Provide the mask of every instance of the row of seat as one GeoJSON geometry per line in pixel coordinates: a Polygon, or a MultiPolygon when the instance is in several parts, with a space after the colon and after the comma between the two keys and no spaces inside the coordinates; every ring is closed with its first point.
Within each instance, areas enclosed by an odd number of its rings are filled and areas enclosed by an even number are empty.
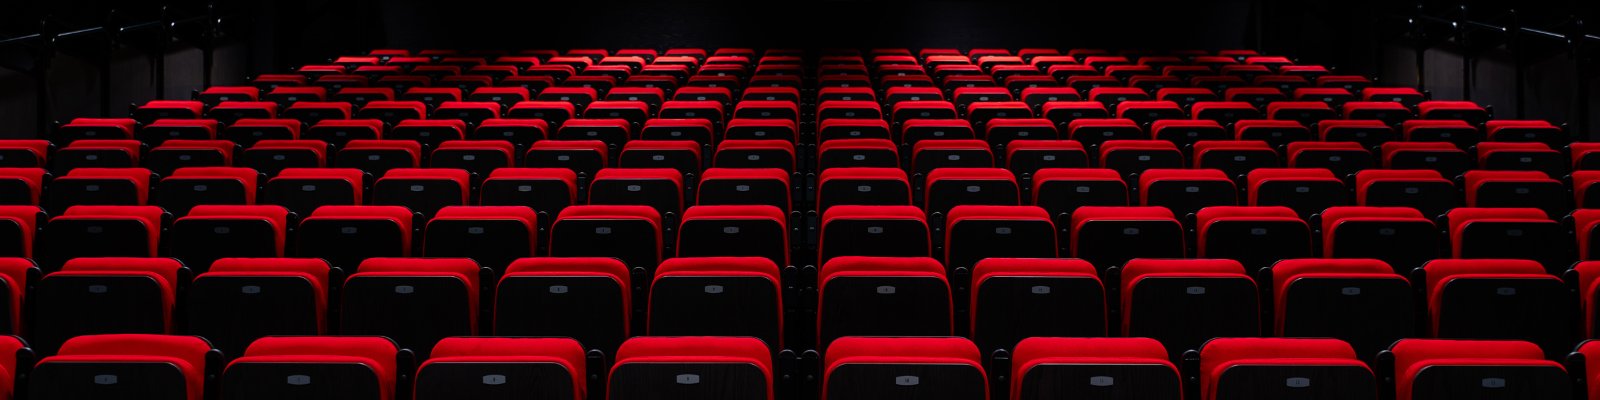
{"type": "MultiPolygon", "coordinates": [[[[278,237],[269,254],[330,255],[308,250],[337,237],[314,237],[300,227],[310,222],[356,215],[393,218],[382,230],[421,234],[427,220],[488,213],[526,219],[526,234],[553,238],[562,220],[592,213],[626,215],[653,222],[635,234],[668,242],[667,248],[639,243],[629,264],[654,265],[659,254],[682,254],[686,247],[673,241],[696,240],[688,231],[697,218],[718,219],[731,215],[772,221],[765,236],[740,235],[740,245],[721,250],[768,257],[782,265],[795,265],[787,253],[819,254],[822,262],[838,253],[827,247],[829,222],[848,216],[901,221],[897,234],[849,239],[862,251],[901,256],[927,256],[955,248],[954,225],[962,219],[1004,215],[1041,224],[1021,237],[1048,256],[1070,254],[1105,265],[1152,254],[1179,257],[1225,254],[1254,264],[1315,255],[1360,254],[1408,266],[1448,253],[1458,258],[1499,258],[1482,254],[1508,254],[1544,262],[1554,270],[1573,259],[1588,259],[1593,244],[1586,240],[1600,211],[1586,207],[1568,214],[1560,182],[1513,173],[1469,175],[1466,206],[1458,208],[1452,183],[1429,173],[1362,174],[1357,206],[1348,206],[1344,184],[1322,170],[1259,170],[1251,175],[1247,207],[1240,207],[1233,181],[1219,173],[1153,170],[1139,179],[1137,207],[1130,207],[1127,185],[1110,170],[1043,170],[1034,180],[1032,206],[1018,205],[1018,183],[1003,169],[941,169],[929,175],[922,209],[910,205],[910,188],[899,170],[846,168],[825,173],[817,186],[823,212],[804,215],[791,207],[787,175],[723,173],[713,169],[699,185],[698,205],[685,207],[682,183],[672,169],[605,170],[588,184],[588,201],[580,205],[571,171],[540,169],[503,169],[480,184],[481,206],[468,206],[472,184],[460,170],[395,170],[369,187],[358,170],[291,170],[258,189],[252,175],[192,173],[167,178],[160,206],[145,206],[145,173],[95,175],[92,168],[57,180],[50,214],[33,205],[0,207],[11,222],[4,255],[40,258],[53,268],[68,258],[98,255],[155,256],[204,249],[207,255],[228,247],[191,230],[162,233],[175,223],[230,215],[268,220],[255,243],[278,237]],[[1229,217],[1286,220],[1274,237],[1280,245],[1267,252],[1223,250],[1262,238],[1211,236],[1206,229],[1214,222],[1229,217]],[[1375,242],[1343,247],[1360,253],[1333,251],[1337,228],[1345,220],[1384,218],[1387,240],[1407,238],[1409,247],[1392,249],[1375,242]],[[1110,239],[1083,232],[1082,222],[1096,218],[1151,221],[1144,236],[1110,239]],[[1513,237],[1477,240],[1456,228],[1470,220],[1496,218],[1529,223],[1513,237]],[[97,232],[77,232],[85,220],[136,220],[124,230],[88,223],[97,232]],[[78,244],[93,237],[117,237],[122,245],[83,250],[78,244]],[[54,199],[87,199],[121,205],[59,204],[54,199]],[[1128,246],[1146,240],[1165,241],[1173,246],[1128,246]],[[254,205],[256,190],[265,190],[263,205],[254,205]],[[1488,243],[1517,243],[1520,247],[1482,247],[1488,243]],[[815,246],[814,253],[801,250],[801,241],[815,246]],[[1395,224],[1412,226],[1399,235],[1395,224]]],[[[360,254],[393,255],[392,250],[424,252],[423,242],[394,237],[361,241],[360,254]]],[[[533,246],[501,253],[525,256],[561,253],[568,249],[543,250],[533,246]]],[[[249,248],[252,242],[231,242],[249,248]]]]}
{"type": "Polygon", "coordinates": [[[828,351],[839,338],[854,336],[963,336],[973,339],[986,360],[1030,337],[1150,337],[1164,344],[1169,360],[1216,337],[1332,337],[1350,343],[1366,361],[1390,343],[1407,338],[1518,339],[1536,344],[1555,360],[1581,338],[1595,338],[1594,285],[1600,262],[1580,262],[1562,278],[1549,275],[1536,261],[1504,259],[1430,261],[1403,277],[1382,261],[1370,259],[1292,259],[1253,272],[1227,259],[1136,259],[1101,272],[1084,260],[989,258],[954,272],[930,258],[848,257],[832,259],[812,276],[752,257],[674,258],[649,271],[608,258],[528,258],[516,260],[501,275],[466,258],[372,258],[349,270],[306,258],[223,258],[201,274],[167,258],[80,258],[43,277],[28,259],[4,258],[9,332],[27,337],[41,354],[50,354],[73,337],[106,333],[189,334],[205,337],[233,358],[256,338],[277,335],[383,335],[426,356],[439,340],[455,336],[550,336],[575,338],[589,349],[611,354],[630,336],[745,336],[758,338],[773,354],[785,349],[828,351]]]}
{"type": "MultiPolygon", "coordinates": [[[[1245,147],[1202,148],[1198,164],[1235,157],[1221,169],[1181,169],[1182,155],[1170,148],[1115,141],[1102,148],[1104,168],[1028,168],[1083,152],[1075,148],[1013,147],[1009,169],[991,167],[988,149],[952,143],[946,148],[926,144],[915,153],[925,169],[912,176],[897,168],[847,167],[804,176],[775,168],[699,168],[700,154],[696,146],[631,146],[624,151],[623,168],[597,168],[605,156],[596,147],[539,147],[528,154],[577,164],[576,156],[586,156],[592,169],[578,173],[562,168],[416,168],[414,148],[366,142],[340,152],[349,160],[333,168],[284,168],[271,177],[247,167],[182,167],[165,177],[143,168],[77,168],[58,178],[38,168],[0,168],[0,180],[11,192],[1,197],[5,204],[43,206],[54,216],[75,205],[159,205],[180,217],[197,205],[281,205],[300,215],[325,205],[402,205],[430,216],[443,206],[482,205],[528,206],[554,215],[571,204],[649,205],[662,214],[680,214],[689,205],[772,205],[784,213],[813,209],[824,212],[835,205],[920,205],[931,215],[961,205],[1038,205],[1056,216],[1083,206],[1162,206],[1181,216],[1212,206],[1289,206],[1305,219],[1330,207],[1353,205],[1412,207],[1433,219],[1456,207],[1526,207],[1542,209],[1552,219],[1564,218],[1571,210],[1595,208],[1595,196],[1587,196],[1589,187],[1600,179],[1600,171],[1579,171],[1558,180],[1538,171],[1469,170],[1451,180],[1434,169],[1353,169],[1304,167],[1345,167],[1365,151],[1339,148],[1299,148],[1293,168],[1251,168],[1272,162],[1270,149],[1245,147]],[[303,183],[322,183],[325,191],[303,183]],[[1274,182],[1300,184],[1288,188],[1274,182]]],[[[502,149],[465,146],[439,149],[433,163],[495,162],[491,156],[508,157],[502,149]]],[[[751,147],[723,147],[718,155],[743,162],[789,152],[753,143],[751,147]]],[[[1458,154],[1455,150],[1402,149],[1389,154],[1397,163],[1458,154]]],[[[824,149],[845,154],[893,152],[863,145],[824,149]]],[[[1513,151],[1499,158],[1526,154],[1513,151]]],[[[200,153],[221,150],[197,148],[200,153]]]]}
{"type": "MultiPolygon", "coordinates": [[[[802,76],[815,76],[823,86],[851,86],[856,82],[866,82],[867,62],[859,56],[828,56],[816,60],[814,73],[808,73],[802,57],[784,56],[763,57],[753,63],[750,56],[714,56],[707,58],[672,56],[657,59],[638,56],[597,57],[502,57],[490,61],[488,57],[403,57],[386,59],[378,57],[341,57],[326,65],[305,65],[293,75],[266,75],[258,85],[264,89],[312,84],[336,88],[346,85],[364,86],[373,81],[390,81],[403,87],[416,84],[418,77],[423,84],[439,81],[468,87],[492,85],[494,81],[512,78],[537,78],[515,80],[543,86],[577,76],[585,86],[600,84],[607,88],[636,74],[653,78],[651,82],[675,87],[679,81],[701,81],[705,85],[730,83],[736,88],[747,78],[752,86],[799,87],[802,76]]],[[[1331,78],[1347,87],[1363,88],[1371,82],[1359,76],[1330,76],[1330,71],[1320,66],[1297,66],[1282,57],[1246,57],[1242,66],[1235,58],[1219,57],[1147,57],[1137,58],[1138,65],[1126,57],[1095,56],[1085,57],[1082,64],[1073,56],[1046,55],[1040,58],[987,55],[967,59],[957,56],[934,56],[920,61],[910,55],[873,56],[871,75],[885,81],[895,78],[921,78],[929,87],[928,74],[948,81],[952,78],[985,78],[992,87],[994,80],[1020,78],[1064,78],[1083,75],[1101,75],[1123,79],[1159,77],[1171,79],[1220,74],[1235,79],[1277,74],[1307,83],[1306,79],[1326,80],[1331,78]]],[[[970,87],[977,81],[957,83],[970,87]]],[[[910,79],[906,87],[918,81],[910,79]]]]}
{"type": "MultiPolygon", "coordinates": [[[[1064,396],[1113,396],[1140,400],[1333,397],[1343,399],[1483,398],[1513,392],[1528,398],[1579,398],[1594,390],[1580,383],[1591,379],[1600,347],[1589,343],[1577,347],[1565,364],[1541,359],[1538,349],[1525,342],[1407,339],[1384,349],[1385,361],[1369,366],[1358,361],[1349,345],[1332,339],[1263,339],[1231,338],[1210,340],[1178,364],[1166,360],[1157,341],[1141,338],[1032,338],[1022,342],[1009,365],[985,365],[971,343],[957,338],[845,338],[825,357],[801,366],[790,357],[769,355],[755,339],[710,337],[636,338],[623,345],[609,370],[570,339],[512,338],[449,338],[432,350],[432,358],[418,364],[411,352],[382,337],[268,337],[253,342],[242,358],[224,362],[205,340],[190,336],[100,335],[73,339],[61,354],[40,360],[6,357],[7,372],[16,371],[16,396],[43,399],[127,397],[136,386],[147,397],[199,400],[217,392],[224,398],[344,398],[399,399],[508,398],[599,399],[696,397],[711,389],[719,396],[758,399],[788,398],[818,394],[823,398],[1040,399],[1064,396]],[[92,380],[99,385],[75,383],[92,380]]],[[[15,337],[0,341],[26,355],[26,344],[15,337]]]]}
{"type": "MultiPolygon", "coordinates": [[[[427,93],[412,101],[370,101],[358,107],[347,102],[297,101],[280,112],[278,103],[229,101],[221,103],[205,114],[192,113],[182,118],[134,119],[89,119],[64,126],[55,139],[63,144],[73,140],[101,138],[131,138],[138,124],[163,123],[152,139],[161,139],[159,134],[180,126],[200,134],[204,128],[247,120],[282,118],[310,125],[326,120],[373,119],[393,126],[409,119],[456,120],[475,125],[491,119],[537,119],[558,127],[571,119],[622,119],[637,128],[650,119],[703,119],[719,128],[731,119],[780,120],[797,124],[839,120],[884,120],[897,126],[914,119],[962,119],[977,127],[995,119],[1043,118],[1063,127],[1077,119],[1129,119],[1142,126],[1160,120],[1209,120],[1225,126],[1243,120],[1293,121],[1307,127],[1325,121],[1363,121],[1367,124],[1389,127],[1411,120],[1434,121],[1463,121],[1469,128],[1489,124],[1483,131],[1493,140],[1544,142],[1570,139],[1560,128],[1540,121],[1492,122],[1489,110],[1470,102],[1429,101],[1420,103],[1415,112],[1398,102],[1342,102],[1335,105],[1322,101],[1287,101],[1230,89],[1227,101],[1179,93],[1176,100],[1156,100],[1142,93],[1122,93],[1113,88],[1092,89],[1084,99],[1069,91],[1057,93],[1039,90],[1022,97],[1033,101],[1016,101],[1009,92],[977,88],[957,89],[951,101],[945,101],[941,95],[912,96],[886,106],[872,100],[872,93],[838,96],[854,100],[825,100],[803,112],[797,100],[746,100],[729,107],[715,100],[660,100],[661,96],[623,95],[627,98],[652,100],[603,100],[589,88],[587,93],[557,93],[551,88],[534,100],[526,96],[497,97],[498,101],[460,101],[460,93],[439,94],[427,93]]],[[[170,115],[163,109],[179,102],[198,109],[202,102],[157,101],[133,110],[134,114],[170,115]]],[[[1469,143],[1476,136],[1445,141],[1469,143]]]]}

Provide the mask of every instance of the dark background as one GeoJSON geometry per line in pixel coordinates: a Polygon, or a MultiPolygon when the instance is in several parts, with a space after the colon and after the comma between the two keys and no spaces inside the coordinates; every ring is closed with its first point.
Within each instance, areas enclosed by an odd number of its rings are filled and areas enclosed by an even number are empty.
{"type": "MultiPolygon", "coordinates": [[[[1591,67],[1600,42],[1592,42],[1580,53],[1564,42],[1531,38],[1507,42],[1507,35],[1488,29],[1469,30],[1460,41],[1448,23],[1408,24],[1417,15],[1461,17],[1497,26],[1525,26],[1565,34],[1585,29],[1593,36],[1599,29],[1562,22],[1575,17],[1600,22],[1600,1],[1425,1],[1421,3],[1365,0],[954,2],[858,1],[597,2],[593,1],[523,2],[410,0],[128,1],[59,1],[9,0],[0,14],[0,40],[40,32],[40,18],[51,16],[44,29],[59,33],[110,24],[122,26],[162,19],[177,20],[213,14],[222,17],[213,72],[214,85],[239,85],[255,74],[289,72],[293,67],[378,48],[520,49],[623,48],[725,47],[822,49],[827,48],[1078,48],[1180,50],[1252,49],[1336,68],[1338,73],[1374,76],[1385,86],[1422,86],[1440,100],[1469,99],[1496,107],[1496,118],[1518,118],[1515,68],[1520,62],[1527,70],[1520,117],[1575,124],[1596,103],[1579,101],[1578,86],[1595,86],[1593,66],[1580,75],[1578,55],[1591,67]],[[1418,77],[1417,55],[1422,56],[1424,75],[1418,77]]],[[[176,39],[161,52],[154,32],[123,35],[114,47],[98,34],[59,39],[48,79],[52,120],[101,116],[105,62],[110,62],[110,117],[125,116],[127,104],[156,99],[155,56],[164,58],[166,99],[184,99],[202,86],[199,23],[175,27],[176,39]]],[[[26,73],[0,67],[0,138],[32,137],[36,132],[36,80],[26,73]]],[[[0,45],[0,66],[27,70],[35,64],[31,46],[0,45]]],[[[1588,126],[1600,125],[1600,113],[1590,112],[1588,126]]]]}

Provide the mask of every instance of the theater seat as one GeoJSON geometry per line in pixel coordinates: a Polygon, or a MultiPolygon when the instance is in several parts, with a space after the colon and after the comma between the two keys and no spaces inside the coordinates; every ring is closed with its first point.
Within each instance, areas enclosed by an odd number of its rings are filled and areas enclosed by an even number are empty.
{"type": "Polygon", "coordinates": [[[788,215],[773,207],[767,206],[707,206],[690,207],[685,213],[678,234],[678,241],[675,247],[678,257],[760,257],[770,260],[775,265],[790,266],[789,253],[790,247],[788,221],[788,215]]]}
{"type": "Polygon", "coordinates": [[[1149,206],[1164,207],[1172,211],[1175,216],[1193,214],[1207,207],[1228,206],[1236,206],[1238,197],[1233,180],[1229,179],[1223,172],[1216,170],[1150,169],[1139,176],[1140,205],[1149,206]]]}
{"type": "Polygon", "coordinates": [[[587,390],[587,362],[585,351],[576,340],[565,338],[445,338],[435,346],[428,361],[421,364],[416,374],[415,399],[453,399],[465,396],[481,399],[512,399],[532,394],[541,398],[583,400],[587,390]]]}
{"type": "Polygon", "coordinates": [[[605,143],[598,140],[543,140],[532,143],[524,157],[524,166],[528,168],[562,168],[569,169],[576,173],[592,177],[600,170],[608,166],[608,162],[610,151],[605,143]]]}
{"type": "Polygon", "coordinates": [[[420,213],[426,218],[431,218],[442,208],[469,204],[472,178],[466,170],[437,168],[425,169],[398,168],[390,170],[381,178],[375,182],[372,188],[372,204],[376,206],[402,206],[414,212],[420,213]]]}
{"type": "Polygon", "coordinates": [[[774,354],[786,347],[783,324],[785,314],[782,299],[785,293],[778,266],[767,259],[756,257],[680,257],[664,261],[657,269],[650,287],[647,330],[650,336],[691,336],[754,337],[766,344],[774,354]]]}
{"type": "Polygon", "coordinates": [[[198,274],[207,272],[211,264],[219,259],[233,257],[271,258],[284,256],[286,237],[291,228],[288,210],[279,206],[247,206],[201,205],[194,208],[187,216],[179,218],[171,227],[169,240],[170,255],[190,266],[198,274]]]}
{"type": "Polygon", "coordinates": [[[1362,399],[1375,398],[1377,383],[1373,373],[1363,362],[1357,360],[1355,350],[1348,344],[1336,339],[1256,338],[1221,338],[1208,341],[1195,352],[1189,353],[1185,358],[1198,361],[1198,371],[1190,375],[1199,381],[1199,398],[1209,400],[1251,398],[1302,398],[1310,395],[1321,398],[1362,399]],[[1307,379],[1306,375],[1314,375],[1317,379],[1307,379]]]}
{"type": "Polygon", "coordinates": [[[1219,206],[1203,208],[1196,213],[1195,224],[1197,235],[1197,257],[1231,259],[1238,261],[1249,271],[1256,271],[1268,267],[1281,260],[1311,257],[1311,230],[1292,210],[1285,207],[1227,207],[1219,206]]]}
{"type": "Polygon", "coordinates": [[[33,206],[0,206],[0,257],[12,257],[33,259],[38,245],[43,243],[40,239],[49,218],[40,208],[33,206]]]}
{"type": "Polygon", "coordinates": [[[534,256],[541,239],[537,234],[541,227],[538,214],[532,209],[524,206],[448,206],[439,210],[424,228],[423,254],[428,257],[470,258],[482,266],[500,272],[517,259],[534,256]]]}
{"type": "Polygon", "coordinates": [[[999,349],[1014,350],[1018,342],[1033,337],[1098,337],[1106,334],[1105,318],[1106,314],[1104,287],[1092,265],[1082,260],[1013,258],[987,258],[978,262],[972,270],[971,299],[967,300],[970,328],[969,332],[982,354],[992,354],[999,349]]]}
{"type": "Polygon", "coordinates": [[[1437,218],[1456,206],[1456,192],[1454,184],[1440,176],[1437,171],[1427,170],[1367,170],[1356,174],[1357,196],[1357,205],[1372,207],[1410,207],[1422,212],[1424,217],[1437,218]]]}
{"type": "Polygon", "coordinates": [[[495,289],[494,334],[498,336],[570,337],[579,341],[586,350],[598,349],[606,354],[615,354],[617,347],[628,337],[634,308],[632,279],[629,270],[621,261],[611,258],[541,258],[516,259],[506,270],[495,289]]]}
{"type": "Polygon", "coordinates": [[[1049,168],[1040,170],[1032,176],[1031,203],[1043,208],[1053,217],[1068,214],[1082,206],[1096,206],[1111,207],[1128,205],[1128,187],[1116,171],[1108,169],[1049,168]]]}
{"type": "Polygon", "coordinates": [[[897,168],[833,168],[824,171],[819,175],[817,186],[817,207],[820,212],[837,205],[911,205],[911,184],[904,170],[897,168]]]}
{"type": "Polygon", "coordinates": [[[653,207],[660,215],[681,215],[684,207],[684,176],[678,170],[667,168],[650,168],[628,169],[614,168],[599,171],[590,183],[588,205],[640,205],[653,207]]]}
{"type": "Polygon", "coordinates": [[[837,206],[824,211],[819,226],[819,240],[818,245],[821,263],[825,264],[834,257],[846,256],[899,257],[930,257],[929,230],[923,211],[913,206],[837,206]]]}
{"type": "Polygon", "coordinates": [[[480,186],[480,204],[486,206],[523,206],[532,207],[534,211],[546,214],[547,220],[568,206],[575,204],[577,195],[576,176],[571,170],[556,168],[499,168],[490,173],[480,186]]]}
{"type": "Polygon", "coordinates": [[[822,399],[844,400],[853,399],[907,398],[930,399],[986,399],[988,394],[987,377],[982,366],[983,362],[977,348],[968,340],[961,338],[932,338],[847,337],[835,341],[827,350],[825,361],[822,399]]]}
{"type": "Polygon", "coordinates": [[[967,205],[1012,206],[1020,205],[1019,188],[1015,178],[1009,170],[998,168],[944,168],[933,170],[927,174],[924,186],[924,209],[931,215],[948,213],[952,208],[967,205]]]}
{"type": "Polygon", "coordinates": [[[1346,259],[1377,259],[1393,267],[1393,273],[1404,275],[1428,261],[1439,257],[1438,246],[1438,230],[1432,220],[1414,209],[1402,207],[1330,207],[1319,215],[1324,257],[1346,259]]]}
{"type": "Polygon", "coordinates": [[[1561,235],[1561,226],[1547,217],[1542,210],[1527,208],[1508,208],[1494,209],[1461,207],[1454,209],[1445,215],[1450,241],[1451,257],[1457,259],[1512,259],[1533,260],[1545,266],[1547,273],[1558,276],[1569,264],[1565,242],[1569,241],[1561,235]]]}
{"type": "Polygon", "coordinates": [[[157,257],[160,248],[161,236],[172,222],[172,216],[156,206],[73,206],[61,215],[50,220],[45,229],[39,260],[42,268],[47,273],[59,270],[63,264],[77,258],[108,257],[157,257]]]}
{"type": "Polygon", "coordinates": [[[192,276],[182,263],[170,258],[81,258],[66,262],[61,271],[51,272],[40,280],[35,296],[37,317],[32,335],[34,349],[42,355],[53,355],[71,338],[84,335],[135,333],[158,335],[175,333],[174,314],[181,299],[174,298],[189,286],[192,276]]]}
{"type": "Polygon", "coordinates": [[[423,152],[421,145],[414,141],[408,140],[352,140],[342,149],[337,152],[335,168],[355,168],[381,179],[391,169],[422,168],[421,159],[423,152]]]}
{"type": "Polygon", "coordinates": [[[1396,274],[1388,264],[1372,259],[1297,259],[1280,261],[1260,274],[1260,281],[1272,283],[1270,296],[1262,297],[1272,306],[1273,335],[1281,337],[1329,337],[1345,341],[1356,350],[1356,358],[1368,362],[1381,350],[1398,340],[1416,336],[1412,299],[1412,287],[1405,278],[1410,273],[1396,274]]]}
{"type": "Polygon", "coordinates": [[[242,356],[251,342],[266,336],[303,336],[324,335],[329,332],[329,302],[335,288],[341,286],[344,272],[318,259],[270,258],[223,258],[208,266],[210,271],[198,275],[189,288],[189,308],[187,332],[204,337],[231,359],[242,356]]]}
{"type": "Polygon", "coordinates": [[[198,400],[204,399],[221,383],[216,380],[223,361],[221,353],[203,338],[192,336],[170,336],[146,334],[107,334],[75,337],[67,341],[56,355],[44,358],[27,374],[29,399],[156,398],[198,400]]]}
{"type": "Polygon", "coordinates": [[[301,221],[298,231],[297,257],[326,259],[332,266],[353,272],[365,259],[377,257],[409,257],[412,252],[413,227],[420,218],[404,207],[394,206],[358,206],[328,205],[317,209],[301,221]]]}
{"type": "Polygon", "coordinates": [[[1543,173],[1535,171],[1468,171],[1464,174],[1466,207],[1493,208],[1536,208],[1544,211],[1550,220],[1558,219],[1568,214],[1573,208],[1564,192],[1567,188],[1561,182],[1551,178],[1543,173]]]}
{"type": "Polygon", "coordinates": [[[550,257],[612,257],[623,261],[629,270],[641,269],[651,273],[663,257],[663,228],[661,216],[655,209],[643,206],[607,206],[588,205],[568,207],[560,212],[550,230],[550,257]]]}
{"type": "Polygon", "coordinates": [[[1119,266],[1134,258],[1183,258],[1185,253],[1183,228],[1170,211],[1162,207],[1095,207],[1079,207],[1071,216],[1072,257],[1092,262],[1100,272],[1114,266],[1119,266]]]}
{"type": "MultiPolygon", "coordinates": [[[[943,259],[948,271],[955,277],[959,277],[957,271],[970,275],[975,264],[986,258],[1056,258],[1058,249],[1054,226],[1049,215],[1042,208],[1027,206],[999,206],[963,205],[952,208],[945,220],[943,244],[944,248],[943,259]]],[[[964,281],[954,283],[956,288],[966,288],[970,282],[964,281]]]]}
{"type": "Polygon", "coordinates": [[[774,400],[774,369],[771,355],[766,345],[756,338],[681,337],[638,337],[625,342],[616,354],[616,361],[609,373],[607,396],[612,399],[641,398],[763,399],[774,400]],[[718,388],[714,393],[706,393],[704,388],[718,388]]]}
{"type": "Polygon", "coordinates": [[[1572,348],[1570,311],[1562,281],[1546,272],[1543,267],[1534,261],[1497,259],[1465,260],[1432,260],[1411,274],[1411,280],[1422,291],[1418,306],[1425,306],[1429,338],[1507,339],[1528,341],[1542,348],[1546,359],[1557,359],[1572,348]]]}
{"type": "Polygon", "coordinates": [[[1377,378],[1382,382],[1395,382],[1383,386],[1384,390],[1395,389],[1397,400],[1460,398],[1471,398],[1497,395],[1511,391],[1533,398],[1574,398],[1573,387],[1565,369],[1560,364],[1545,359],[1538,346],[1527,342],[1507,340],[1457,340],[1408,339],[1397,341],[1381,354],[1374,364],[1379,371],[1388,371],[1377,378]]]}
{"type": "Polygon", "coordinates": [[[1334,177],[1332,173],[1324,169],[1255,169],[1248,174],[1249,206],[1285,206],[1295,210],[1302,219],[1308,219],[1312,215],[1317,214],[1328,208],[1346,205],[1348,194],[1342,181],[1334,177]]]}
{"type": "Polygon", "coordinates": [[[479,330],[480,276],[493,277],[492,269],[482,268],[470,259],[456,258],[409,259],[403,258],[370,258],[362,262],[356,271],[342,285],[340,331],[346,335],[371,335],[391,338],[402,347],[429,354],[438,340],[456,336],[476,336],[479,330]]]}
{"type": "Polygon", "coordinates": [[[1552,178],[1563,176],[1567,172],[1568,164],[1564,162],[1562,155],[1558,152],[1541,143],[1483,142],[1475,146],[1477,157],[1478,169],[1489,171],[1535,171],[1542,172],[1552,178]]]}
{"type": "Polygon", "coordinates": [[[57,151],[53,160],[52,174],[65,175],[76,168],[132,168],[141,166],[140,158],[149,150],[147,146],[136,140],[78,140],[57,151]]]}
{"type": "Polygon", "coordinates": [[[944,267],[931,258],[893,258],[842,256],[827,261],[819,272],[818,349],[828,349],[836,339],[849,336],[949,336],[953,333],[950,288],[944,267]]]}
{"type": "Polygon", "coordinates": [[[258,141],[256,145],[244,151],[242,156],[237,163],[239,167],[251,168],[270,177],[276,177],[283,170],[291,168],[324,168],[328,161],[328,155],[333,152],[329,144],[320,141],[308,140],[286,141],[270,141],[258,141]]]}
{"type": "Polygon", "coordinates": [[[45,186],[50,182],[51,174],[43,168],[0,168],[0,190],[0,204],[11,205],[24,205],[41,206],[41,195],[45,186]]]}
{"type": "Polygon", "coordinates": [[[1023,340],[1016,345],[1009,377],[1012,400],[1047,399],[1068,396],[1095,396],[1103,398],[1124,398],[1141,400],[1178,399],[1183,395],[1182,378],[1174,364],[1170,362],[1161,343],[1150,338],[1076,338],[1032,337],[1023,340]],[[1137,390],[1137,396],[1128,393],[1137,390]]]}
{"type": "Polygon", "coordinates": [[[186,140],[176,139],[165,141],[158,147],[151,150],[145,157],[147,167],[160,176],[171,176],[177,169],[193,167],[230,167],[234,165],[234,158],[240,151],[240,147],[231,142],[216,140],[186,140]]]}
{"type": "Polygon", "coordinates": [[[192,208],[204,205],[255,205],[260,181],[265,177],[250,168],[208,167],[187,167],[173,172],[171,176],[161,180],[156,187],[157,192],[161,195],[157,204],[178,217],[186,216],[192,208]]]}
{"type": "Polygon", "coordinates": [[[309,217],[320,207],[328,205],[359,205],[364,203],[364,193],[372,176],[355,168],[287,168],[266,183],[261,203],[282,206],[302,217],[309,217]]]}
{"type": "Polygon", "coordinates": [[[393,400],[409,397],[396,392],[410,393],[414,358],[411,351],[401,348],[388,338],[371,336],[342,336],[338,337],[266,337],[252,342],[241,357],[229,363],[220,378],[222,383],[221,397],[233,399],[311,398],[365,398],[383,400],[393,400]]]}
{"type": "Polygon", "coordinates": [[[1207,340],[1217,337],[1252,337],[1260,334],[1260,315],[1256,284],[1237,261],[1220,259],[1167,260],[1157,259],[1133,259],[1115,273],[1108,273],[1108,279],[1120,282],[1121,335],[1132,337],[1148,337],[1158,340],[1165,346],[1170,359],[1177,359],[1185,350],[1198,348],[1207,340]]]}

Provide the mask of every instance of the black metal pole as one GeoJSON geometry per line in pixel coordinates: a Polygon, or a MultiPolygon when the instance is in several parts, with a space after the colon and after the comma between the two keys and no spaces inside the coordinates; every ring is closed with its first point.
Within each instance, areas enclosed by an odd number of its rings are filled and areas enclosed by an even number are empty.
{"type": "Polygon", "coordinates": [[[1589,103],[1590,72],[1586,62],[1585,53],[1586,35],[1583,28],[1583,20],[1575,20],[1568,38],[1571,43],[1577,82],[1576,89],[1578,114],[1572,126],[1580,140],[1587,141],[1595,141],[1589,135],[1590,110],[1589,103]]]}
{"type": "Polygon", "coordinates": [[[39,45],[34,56],[33,77],[35,80],[38,139],[48,139],[53,128],[53,117],[52,102],[49,84],[49,72],[55,52],[54,44],[55,36],[48,24],[50,18],[48,15],[41,18],[39,24],[39,45]]]}
{"type": "Polygon", "coordinates": [[[1425,59],[1426,47],[1422,45],[1424,40],[1424,32],[1421,26],[1422,22],[1421,17],[1422,5],[1417,3],[1413,18],[1409,21],[1411,26],[1413,39],[1417,42],[1414,49],[1417,78],[1416,87],[1419,91],[1425,90],[1425,82],[1426,70],[1425,59]]]}
{"type": "Polygon", "coordinates": [[[1458,22],[1452,23],[1455,29],[1457,45],[1461,47],[1462,69],[1462,101],[1471,101],[1472,96],[1473,78],[1473,51],[1467,41],[1466,32],[1468,24],[1467,21],[1466,7],[1462,5],[1458,6],[1459,18],[1458,22]]]}
{"type": "Polygon", "coordinates": [[[156,100],[165,100],[166,82],[165,57],[170,43],[172,39],[172,23],[169,21],[168,6],[162,6],[160,16],[156,49],[154,57],[155,65],[156,95],[156,100]]]}
{"type": "Polygon", "coordinates": [[[1511,18],[1511,25],[1505,29],[1507,33],[1507,48],[1513,58],[1515,68],[1514,76],[1515,106],[1516,118],[1524,120],[1526,109],[1526,73],[1527,65],[1523,50],[1521,25],[1519,17],[1514,9],[1509,11],[1511,18]]]}
{"type": "Polygon", "coordinates": [[[214,12],[215,4],[207,4],[207,19],[204,31],[201,39],[203,43],[199,44],[202,54],[202,88],[210,88],[212,85],[215,43],[218,30],[218,20],[214,12]]]}
{"type": "Polygon", "coordinates": [[[101,105],[101,117],[106,118],[111,118],[112,100],[112,70],[117,48],[117,34],[119,29],[115,27],[116,10],[112,10],[108,12],[106,23],[103,29],[106,40],[105,57],[101,64],[100,73],[101,105]]]}

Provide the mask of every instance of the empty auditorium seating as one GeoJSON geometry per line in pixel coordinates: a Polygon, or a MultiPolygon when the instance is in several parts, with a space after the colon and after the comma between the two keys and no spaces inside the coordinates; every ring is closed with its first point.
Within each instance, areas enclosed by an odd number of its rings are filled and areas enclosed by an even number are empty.
{"type": "Polygon", "coordinates": [[[1498,120],[1487,102],[1452,101],[1450,90],[1397,87],[1310,52],[1290,58],[1247,50],[970,49],[744,49],[380,50],[327,57],[237,86],[215,86],[49,126],[41,137],[0,143],[0,398],[375,399],[536,398],[999,399],[1487,398],[1556,399],[1594,397],[1600,347],[1579,341],[1595,337],[1600,217],[1600,147],[1558,119],[1498,120]]]}

